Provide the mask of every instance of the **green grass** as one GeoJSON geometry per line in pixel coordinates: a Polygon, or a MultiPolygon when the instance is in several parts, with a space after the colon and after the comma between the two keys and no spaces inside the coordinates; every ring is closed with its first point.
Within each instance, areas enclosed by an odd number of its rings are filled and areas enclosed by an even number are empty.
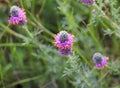
{"type": "Polygon", "coordinates": [[[87,6],[80,3],[75,0],[2,0],[0,3],[0,88],[119,88],[120,84],[120,24],[120,6],[119,8],[120,0],[97,0],[93,5],[87,6]],[[54,35],[61,31],[65,30],[74,35],[73,55],[64,57],[60,55],[57,49],[54,44],[54,35]],[[8,24],[9,15],[9,11],[11,6],[16,4],[20,7],[25,9],[28,21],[26,25],[23,26],[11,25],[8,24]],[[109,58],[107,66],[104,69],[98,70],[94,68],[94,64],[92,61],[92,55],[96,52],[100,52],[104,55],[108,56],[109,58]],[[96,13],[91,12],[96,9],[96,13]]]}

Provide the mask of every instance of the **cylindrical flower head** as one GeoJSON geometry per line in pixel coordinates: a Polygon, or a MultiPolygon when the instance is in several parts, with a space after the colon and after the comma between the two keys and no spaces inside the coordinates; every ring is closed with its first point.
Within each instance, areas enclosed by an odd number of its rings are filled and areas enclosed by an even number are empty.
{"type": "Polygon", "coordinates": [[[59,50],[58,50],[61,55],[64,56],[71,55],[72,53],[72,48],[60,49],[59,47],[59,50]]]}
{"type": "Polygon", "coordinates": [[[96,1],[94,0],[79,0],[77,1],[81,2],[86,5],[91,5],[96,1]]]}
{"type": "Polygon", "coordinates": [[[14,5],[14,6],[11,7],[10,12],[9,19],[9,23],[16,25],[23,25],[27,22],[26,17],[26,13],[25,15],[24,9],[18,7],[14,5]]]}
{"type": "Polygon", "coordinates": [[[62,49],[66,49],[67,47],[67,49],[72,47],[73,43],[73,35],[70,34],[65,31],[62,31],[56,35],[55,38],[55,44],[58,48],[62,49]]]}
{"type": "Polygon", "coordinates": [[[94,62],[97,69],[100,69],[104,67],[107,63],[108,57],[104,56],[100,53],[95,53],[92,58],[93,62],[94,62]]]}

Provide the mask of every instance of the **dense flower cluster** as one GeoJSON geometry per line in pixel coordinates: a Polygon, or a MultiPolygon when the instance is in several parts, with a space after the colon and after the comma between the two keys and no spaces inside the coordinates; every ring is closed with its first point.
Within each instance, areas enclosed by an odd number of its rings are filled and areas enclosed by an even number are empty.
{"type": "Polygon", "coordinates": [[[86,5],[90,5],[94,3],[96,1],[94,0],[79,0],[77,1],[81,2],[86,5]]]}
{"type": "Polygon", "coordinates": [[[14,6],[11,7],[10,12],[9,19],[9,23],[16,25],[23,25],[27,22],[26,17],[26,13],[25,15],[24,9],[20,8],[19,7],[14,5],[14,6]]]}
{"type": "Polygon", "coordinates": [[[95,53],[92,58],[93,62],[95,63],[95,67],[98,69],[100,69],[104,67],[107,63],[108,57],[104,56],[100,53],[95,53]]]}
{"type": "Polygon", "coordinates": [[[70,34],[65,31],[62,31],[56,35],[55,38],[55,44],[58,48],[61,55],[70,55],[72,52],[73,39],[73,35],[70,34]]]}

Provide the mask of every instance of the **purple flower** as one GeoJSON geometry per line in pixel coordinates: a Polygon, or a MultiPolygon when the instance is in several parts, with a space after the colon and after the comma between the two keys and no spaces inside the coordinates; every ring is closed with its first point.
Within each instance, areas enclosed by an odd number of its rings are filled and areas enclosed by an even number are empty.
{"type": "Polygon", "coordinates": [[[95,67],[98,69],[100,69],[104,67],[107,63],[108,57],[104,56],[100,53],[95,53],[92,58],[93,62],[95,63],[95,67]]]}
{"type": "Polygon", "coordinates": [[[15,6],[12,6],[10,10],[9,23],[16,25],[23,25],[27,22],[26,17],[26,13],[25,15],[24,9],[18,7],[14,5],[15,6]]]}
{"type": "Polygon", "coordinates": [[[63,56],[66,56],[72,54],[72,48],[60,49],[61,48],[58,49],[59,53],[63,56]]]}
{"type": "Polygon", "coordinates": [[[77,1],[81,2],[86,5],[91,5],[96,1],[94,0],[79,0],[77,1]]]}
{"type": "Polygon", "coordinates": [[[69,32],[63,31],[62,31],[56,35],[55,38],[55,44],[58,48],[61,55],[67,55],[71,54],[72,50],[73,40],[73,35],[68,33],[69,32]]]}
{"type": "Polygon", "coordinates": [[[73,43],[73,35],[70,34],[65,31],[62,31],[55,36],[55,44],[58,48],[65,49],[71,47],[72,47],[73,43]]]}

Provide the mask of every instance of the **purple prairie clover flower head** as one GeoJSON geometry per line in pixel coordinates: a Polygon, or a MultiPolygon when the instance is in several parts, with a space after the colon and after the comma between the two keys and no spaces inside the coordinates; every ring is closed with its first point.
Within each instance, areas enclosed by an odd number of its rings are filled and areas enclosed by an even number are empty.
{"type": "Polygon", "coordinates": [[[77,1],[81,2],[85,5],[91,5],[96,1],[94,0],[79,0],[77,1]]]}
{"type": "Polygon", "coordinates": [[[55,37],[55,44],[58,48],[59,53],[64,56],[72,54],[72,49],[73,41],[74,39],[72,38],[74,38],[72,34],[69,34],[69,33],[65,31],[62,31],[58,33],[55,37]]]}
{"type": "Polygon", "coordinates": [[[11,7],[9,17],[9,23],[16,25],[23,25],[27,22],[26,17],[26,12],[25,14],[24,9],[20,8],[19,7],[14,5],[14,6],[11,7]]]}
{"type": "Polygon", "coordinates": [[[100,53],[95,53],[92,58],[93,62],[95,63],[95,67],[98,69],[100,69],[104,68],[104,67],[107,63],[108,57],[106,56],[104,56],[100,53]]]}
{"type": "Polygon", "coordinates": [[[59,32],[55,37],[55,44],[58,48],[62,49],[71,48],[73,44],[73,35],[68,33],[69,32],[63,31],[59,32]]]}

